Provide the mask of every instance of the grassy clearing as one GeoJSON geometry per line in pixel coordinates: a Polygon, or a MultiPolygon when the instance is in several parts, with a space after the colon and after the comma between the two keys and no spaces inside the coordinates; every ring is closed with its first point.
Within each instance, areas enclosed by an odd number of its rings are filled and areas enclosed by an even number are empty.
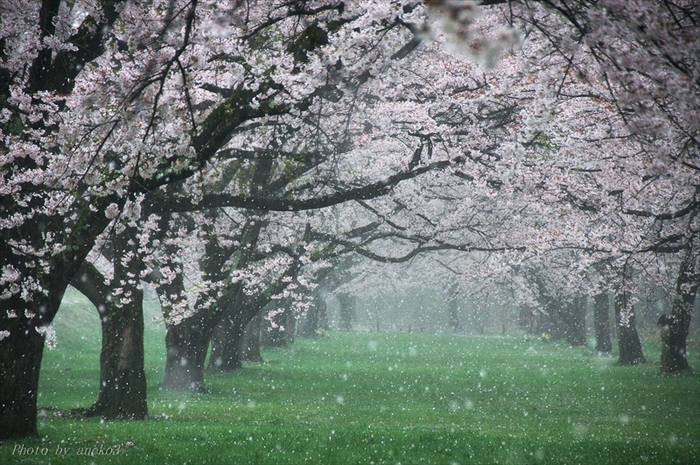
{"type": "MultiPolygon", "coordinates": [[[[248,366],[236,374],[207,373],[208,394],[167,392],[159,389],[164,361],[163,330],[149,324],[147,335],[150,421],[142,422],[61,419],[50,413],[40,418],[40,439],[0,444],[0,463],[101,464],[157,463],[162,464],[484,464],[589,464],[700,464],[700,374],[658,378],[656,362],[634,367],[616,367],[614,357],[598,357],[591,350],[513,338],[388,334],[332,333],[330,337],[317,340],[298,340],[292,349],[267,350],[265,364],[248,366]],[[28,448],[44,448],[46,456],[27,455],[28,448]]],[[[89,405],[96,397],[98,379],[99,323],[89,308],[76,300],[57,320],[58,349],[45,352],[39,405],[69,408],[89,405]]],[[[644,344],[650,360],[658,360],[658,344],[644,344]]],[[[698,350],[691,352],[693,366],[700,367],[698,350]]]]}

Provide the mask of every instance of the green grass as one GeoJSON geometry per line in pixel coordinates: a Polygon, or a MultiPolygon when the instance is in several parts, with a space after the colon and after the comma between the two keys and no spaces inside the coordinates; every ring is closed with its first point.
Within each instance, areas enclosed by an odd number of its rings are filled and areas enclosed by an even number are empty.
{"type": "MultiPolygon", "coordinates": [[[[645,343],[645,353],[654,363],[628,367],[616,366],[614,356],[599,357],[591,350],[517,338],[390,334],[331,333],[328,339],[300,340],[291,348],[264,351],[265,365],[250,365],[235,374],[207,373],[207,394],[170,392],[158,389],[164,364],[163,329],[148,324],[146,341],[150,420],[142,422],[61,419],[50,413],[40,418],[40,438],[0,444],[0,463],[103,464],[420,464],[700,464],[700,376],[696,373],[674,377],[657,377],[659,348],[653,341],[645,343]],[[118,455],[77,455],[100,446],[120,451],[118,455]],[[46,448],[47,456],[18,455],[20,447],[46,448]],[[69,449],[64,458],[55,453],[58,449],[69,449]]],[[[45,352],[38,405],[70,408],[87,406],[95,400],[98,381],[99,321],[77,300],[58,315],[58,349],[45,352]]],[[[700,367],[698,350],[691,351],[691,365],[700,367]]]]}

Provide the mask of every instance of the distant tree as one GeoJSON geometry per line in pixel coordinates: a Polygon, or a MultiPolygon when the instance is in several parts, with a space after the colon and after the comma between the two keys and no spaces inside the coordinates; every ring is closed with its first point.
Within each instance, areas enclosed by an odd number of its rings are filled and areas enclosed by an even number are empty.
{"type": "Polygon", "coordinates": [[[340,293],[336,296],[339,303],[340,312],[339,317],[340,322],[339,325],[339,329],[344,330],[352,330],[352,322],[355,317],[355,299],[352,295],[345,293],[340,293]]]}
{"type": "Polygon", "coordinates": [[[595,295],[593,304],[594,320],[594,329],[596,341],[596,351],[600,353],[608,353],[612,352],[612,344],[610,336],[609,311],[610,313],[609,297],[606,292],[602,292],[595,295]]]}
{"type": "Polygon", "coordinates": [[[460,314],[460,303],[454,294],[448,303],[448,313],[449,311],[448,320],[448,324],[454,332],[459,332],[462,328],[462,324],[460,314]]]}

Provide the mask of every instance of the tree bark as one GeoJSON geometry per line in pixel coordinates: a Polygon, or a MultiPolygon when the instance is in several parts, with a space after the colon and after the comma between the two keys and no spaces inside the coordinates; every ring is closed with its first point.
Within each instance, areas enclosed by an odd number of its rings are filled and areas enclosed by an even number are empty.
{"type": "MultiPolygon", "coordinates": [[[[0,440],[24,437],[38,436],[37,425],[37,397],[40,369],[43,353],[45,338],[37,329],[47,326],[53,321],[71,277],[77,268],[77,264],[57,256],[51,266],[53,274],[35,276],[37,268],[30,269],[21,264],[16,264],[23,275],[32,276],[48,293],[40,298],[35,294],[34,300],[27,302],[23,300],[19,292],[2,301],[0,313],[0,331],[3,331],[0,342],[0,440]]],[[[0,265],[10,253],[0,239],[0,265]]],[[[74,254],[80,259],[80,253],[86,251],[82,250],[74,254]]]]}
{"type": "Polygon", "coordinates": [[[562,313],[562,305],[559,299],[550,296],[542,292],[543,286],[540,284],[540,295],[538,299],[539,307],[536,312],[536,323],[535,325],[536,335],[547,334],[554,340],[563,340],[566,336],[566,330],[562,313]]]}
{"type": "Polygon", "coordinates": [[[609,299],[607,293],[601,293],[594,296],[594,326],[596,341],[596,351],[600,353],[612,353],[612,344],[610,336],[609,315],[609,299]]]}
{"type": "Polygon", "coordinates": [[[142,289],[132,291],[132,301],[120,308],[112,308],[110,312],[102,316],[102,346],[100,360],[100,388],[97,402],[86,413],[100,416],[106,419],[124,419],[143,420],[148,418],[147,399],[147,385],[144,368],[144,326],[142,304],[142,289]]]}
{"type": "Polygon", "coordinates": [[[658,321],[662,343],[661,364],[661,374],[677,374],[691,369],[687,359],[687,338],[689,333],[692,311],[700,282],[700,255],[693,245],[692,238],[689,248],[681,263],[676,283],[676,287],[672,302],[671,315],[662,314],[658,321]]]}
{"type": "Polygon", "coordinates": [[[163,382],[163,386],[168,389],[179,390],[189,390],[197,392],[204,392],[204,363],[214,323],[211,309],[196,312],[192,315],[174,315],[173,307],[187,308],[187,300],[182,273],[177,273],[171,282],[163,283],[157,288],[157,293],[160,299],[166,327],[166,363],[163,382]]]}
{"type": "Polygon", "coordinates": [[[567,303],[562,310],[562,318],[564,325],[564,338],[571,346],[586,346],[587,342],[586,337],[586,327],[585,323],[586,305],[586,300],[585,296],[576,296],[571,303],[567,303]]]}
{"type": "Polygon", "coordinates": [[[2,372],[0,379],[0,440],[32,436],[38,436],[37,427],[37,395],[40,367],[43,354],[44,336],[38,333],[31,321],[23,316],[18,316],[3,323],[3,330],[7,330],[11,333],[0,341],[0,365],[2,372]]]}
{"type": "Polygon", "coordinates": [[[271,295],[283,287],[281,280],[275,284],[270,286],[267,291],[251,298],[239,291],[235,297],[227,299],[228,304],[225,310],[225,315],[219,323],[212,339],[212,353],[210,359],[209,368],[219,369],[223,371],[233,371],[242,368],[243,361],[249,361],[246,357],[246,351],[252,348],[252,352],[248,355],[254,362],[263,362],[260,354],[262,315],[263,308],[271,301],[271,295]],[[236,305],[229,304],[237,301],[236,305]]]}
{"type": "Polygon", "coordinates": [[[166,324],[166,363],[163,384],[167,389],[178,390],[188,390],[196,392],[204,392],[204,365],[210,338],[209,323],[198,314],[178,324],[166,324]]]}
{"type": "Polygon", "coordinates": [[[628,293],[623,291],[615,296],[615,311],[618,335],[619,353],[619,358],[618,363],[623,364],[635,364],[647,362],[646,361],[636,327],[634,310],[629,303],[629,297],[628,293]]]}
{"type": "Polygon", "coordinates": [[[97,268],[88,262],[83,263],[71,283],[95,305],[100,315],[102,334],[100,362],[100,385],[97,402],[82,412],[89,416],[100,416],[106,419],[124,419],[143,420],[148,417],[147,400],[147,384],[144,367],[144,344],[143,291],[138,281],[133,278],[133,273],[140,268],[141,262],[136,258],[128,259],[129,256],[138,257],[138,243],[133,239],[137,232],[135,228],[127,227],[123,232],[112,237],[113,252],[112,261],[114,268],[113,286],[117,286],[121,289],[117,295],[112,288],[104,283],[104,278],[97,268]]]}

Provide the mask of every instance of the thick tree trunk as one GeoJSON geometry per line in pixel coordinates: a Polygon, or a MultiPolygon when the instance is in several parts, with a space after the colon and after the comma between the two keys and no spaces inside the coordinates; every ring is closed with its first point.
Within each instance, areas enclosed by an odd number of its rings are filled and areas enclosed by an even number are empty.
{"type": "Polygon", "coordinates": [[[63,281],[62,277],[72,275],[74,271],[67,266],[62,269],[57,266],[61,273],[55,277],[57,281],[51,282],[47,279],[41,283],[48,292],[45,299],[25,302],[18,293],[3,301],[0,310],[0,440],[13,438],[37,436],[37,397],[40,368],[43,355],[45,336],[37,330],[49,325],[55,316],[68,284],[68,280],[63,281]]]}
{"type": "MultiPolygon", "coordinates": [[[[198,392],[204,392],[204,365],[209,343],[217,315],[213,309],[202,310],[193,314],[182,314],[189,309],[182,273],[177,273],[171,282],[160,282],[156,290],[160,300],[166,327],[165,343],[166,347],[166,363],[163,382],[165,388],[175,390],[188,390],[198,392]]],[[[158,281],[157,275],[154,279],[158,281]]]]}
{"type": "Polygon", "coordinates": [[[272,293],[259,295],[253,298],[241,294],[228,300],[225,317],[220,321],[212,341],[212,352],[208,367],[225,371],[233,371],[241,368],[244,361],[263,362],[260,354],[262,317],[262,309],[270,302],[272,293]],[[234,306],[232,302],[238,302],[234,306]]]}
{"type": "Polygon", "coordinates": [[[691,369],[687,359],[687,339],[689,332],[692,313],[700,281],[700,272],[699,253],[692,247],[693,241],[681,264],[676,283],[676,290],[672,302],[672,311],[671,315],[662,314],[658,321],[662,343],[661,374],[676,374],[691,369]]]}
{"type": "Polygon", "coordinates": [[[113,283],[121,283],[122,294],[130,295],[130,299],[120,302],[118,296],[113,295],[111,288],[104,283],[104,276],[91,264],[85,261],[71,283],[95,305],[100,315],[102,334],[100,362],[100,386],[97,401],[89,408],[81,411],[89,416],[100,416],[106,419],[126,419],[143,420],[148,417],[147,402],[147,387],[144,366],[143,290],[126,275],[133,266],[124,267],[122,260],[126,253],[136,249],[135,243],[129,243],[128,237],[115,237],[113,262],[115,267],[113,283]]]}
{"type": "Polygon", "coordinates": [[[647,362],[643,353],[640,339],[636,329],[635,317],[633,308],[629,304],[629,296],[624,292],[615,295],[615,310],[618,336],[619,352],[619,358],[618,363],[623,364],[635,364],[647,362]]]}
{"type": "MultiPolygon", "coordinates": [[[[32,300],[25,301],[21,292],[10,291],[12,295],[1,300],[0,311],[0,439],[37,436],[37,396],[40,369],[45,337],[36,330],[49,326],[57,313],[66,289],[73,275],[91,248],[95,237],[104,227],[105,215],[101,214],[102,221],[99,217],[85,226],[85,236],[79,235],[80,239],[66,249],[70,251],[45,258],[49,265],[37,266],[33,260],[22,261],[9,247],[6,242],[0,239],[0,269],[9,264],[18,271],[25,281],[17,284],[36,283],[46,294],[31,292],[32,300]]],[[[12,288],[11,283],[6,281],[4,288],[12,288]]],[[[20,228],[17,233],[24,234],[20,228]]]]}
{"type": "Polygon", "coordinates": [[[142,290],[132,289],[132,301],[119,308],[112,307],[110,313],[102,316],[102,344],[100,360],[100,388],[97,402],[86,412],[108,419],[127,419],[142,420],[148,418],[147,401],[147,386],[144,368],[144,328],[142,304],[142,290]]]}
{"type": "Polygon", "coordinates": [[[259,312],[248,324],[245,331],[242,346],[242,357],[244,362],[255,363],[263,363],[264,361],[261,354],[260,345],[260,334],[262,321],[262,317],[259,312]]]}
{"type": "Polygon", "coordinates": [[[166,323],[166,364],[163,382],[164,387],[175,390],[188,390],[196,392],[204,392],[204,366],[211,333],[210,323],[197,315],[177,324],[166,323]]]}
{"type": "Polygon", "coordinates": [[[612,344],[610,336],[609,315],[609,298],[607,293],[601,293],[594,296],[594,326],[596,341],[596,351],[600,353],[608,353],[612,352],[612,344]]]}
{"type": "Polygon", "coordinates": [[[563,304],[557,299],[544,294],[539,297],[539,301],[540,307],[538,311],[537,326],[537,334],[548,334],[554,340],[563,340],[566,336],[566,329],[564,319],[562,316],[563,310],[563,304]]]}
{"type": "Polygon", "coordinates": [[[19,316],[3,321],[2,329],[11,332],[0,341],[0,366],[2,373],[0,380],[0,440],[31,436],[38,436],[37,427],[37,395],[40,367],[43,354],[44,342],[44,336],[38,333],[29,320],[23,316],[19,316]]]}
{"type": "Polygon", "coordinates": [[[683,371],[690,370],[691,368],[687,360],[687,339],[690,319],[688,317],[686,322],[672,314],[672,315],[661,314],[658,323],[662,345],[661,360],[661,368],[660,372],[663,374],[677,374],[683,371]]]}

